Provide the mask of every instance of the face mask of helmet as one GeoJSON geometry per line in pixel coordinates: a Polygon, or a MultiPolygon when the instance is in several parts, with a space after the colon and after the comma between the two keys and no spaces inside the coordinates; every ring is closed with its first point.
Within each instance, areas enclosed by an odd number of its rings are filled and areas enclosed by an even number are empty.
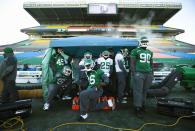
{"type": "Polygon", "coordinates": [[[63,71],[64,75],[66,76],[70,76],[72,72],[70,68],[65,67],[63,71]]]}
{"type": "Polygon", "coordinates": [[[139,47],[143,48],[147,48],[148,44],[148,39],[146,37],[142,37],[140,41],[139,47]]]}
{"type": "Polygon", "coordinates": [[[89,64],[90,65],[85,65],[85,70],[87,71],[91,71],[92,69],[91,65],[89,64]]]}
{"type": "Polygon", "coordinates": [[[92,59],[92,55],[90,54],[85,54],[84,57],[86,59],[92,59]]]}
{"type": "Polygon", "coordinates": [[[105,59],[109,58],[110,55],[109,52],[106,51],[102,53],[102,55],[105,59]]]}
{"type": "Polygon", "coordinates": [[[138,45],[142,48],[147,48],[148,44],[148,42],[140,42],[140,45],[138,45]]]}
{"type": "Polygon", "coordinates": [[[93,68],[93,61],[91,60],[86,60],[85,64],[84,62],[85,68],[84,70],[87,71],[91,71],[93,68]]]}

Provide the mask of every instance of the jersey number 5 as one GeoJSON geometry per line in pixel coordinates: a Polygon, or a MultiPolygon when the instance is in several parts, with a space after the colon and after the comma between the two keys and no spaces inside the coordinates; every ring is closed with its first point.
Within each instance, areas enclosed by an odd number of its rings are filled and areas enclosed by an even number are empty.
{"type": "Polygon", "coordinates": [[[146,53],[141,53],[140,56],[140,62],[142,63],[146,63],[144,62],[150,63],[151,55],[146,53]]]}

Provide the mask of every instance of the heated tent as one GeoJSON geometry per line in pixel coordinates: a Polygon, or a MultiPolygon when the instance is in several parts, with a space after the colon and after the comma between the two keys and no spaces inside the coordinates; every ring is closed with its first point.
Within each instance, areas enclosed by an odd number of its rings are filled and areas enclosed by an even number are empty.
{"type": "Polygon", "coordinates": [[[137,47],[139,42],[135,39],[114,38],[111,37],[95,36],[80,36],[76,37],[72,37],[60,39],[55,39],[51,40],[50,44],[50,48],[48,49],[46,54],[42,62],[42,77],[43,75],[42,83],[43,93],[44,99],[46,99],[48,95],[48,84],[51,80],[52,82],[53,74],[53,73],[50,67],[49,66],[49,61],[51,57],[51,56],[55,51],[52,49],[58,47],[59,47],[63,48],[65,53],[78,59],[79,58],[83,57],[84,52],[88,50],[92,52],[93,56],[98,57],[101,52],[107,49],[114,51],[115,53],[121,49],[122,48],[129,48],[127,49],[131,50],[137,47]]]}

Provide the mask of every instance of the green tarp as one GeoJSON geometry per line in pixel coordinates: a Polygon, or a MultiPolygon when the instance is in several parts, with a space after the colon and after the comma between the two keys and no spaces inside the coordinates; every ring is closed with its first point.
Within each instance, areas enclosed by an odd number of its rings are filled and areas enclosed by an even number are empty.
{"type": "Polygon", "coordinates": [[[180,64],[186,64],[195,65],[195,59],[180,58],[154,58],[154,62],[164,63],[169,64],[175,65],[180,64]]]}

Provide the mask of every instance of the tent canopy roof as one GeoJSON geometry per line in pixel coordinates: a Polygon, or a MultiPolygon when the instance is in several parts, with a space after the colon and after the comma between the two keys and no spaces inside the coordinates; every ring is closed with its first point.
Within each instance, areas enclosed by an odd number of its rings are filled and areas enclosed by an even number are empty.
{"type": "Polygon", "coordinates": [[[99,46],[97,47],[104,46],[110,46],[108,47],[117,46],[126,46],[130,47],[134,46],[134,47],[138,45],[138,40],[134,39],[115,38],[111,37],[97,36],[80,36],[76,37],[72,37],[61,39],[53,39],[50,44],[50,47],[70,47],[91,46],[99,46]]]}
{"type": "Polygon", "coordinates": [[[98,57],[100,53],[105,50],[111,50],[115,52],[115,53],[121,49],[122,48],[127,48],[130,50],[138,46],[138,40],[134,39],[129,39],[117,38],[98,36],[81,36],[77,37],[73,37],[61,39],[55,39],[51,41],[50,46],[51,47],[53,48],[58,47],[63,47],[65,52],[69,55],[75,56],[78,57],[82,57],[85,51],[91,51],[94,56],[98,57]]]}

